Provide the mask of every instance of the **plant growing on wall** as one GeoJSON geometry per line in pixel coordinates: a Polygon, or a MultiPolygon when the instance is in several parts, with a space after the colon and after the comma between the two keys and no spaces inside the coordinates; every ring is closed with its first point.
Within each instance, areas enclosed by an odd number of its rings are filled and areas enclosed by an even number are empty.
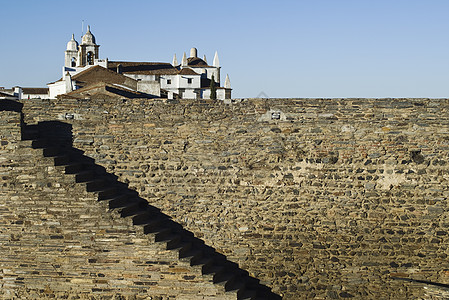
{"type": "Polygon", "coordinates": [[[216,92],[215,79],[213,74],[211,79],[210,86],[210,91],[211,89],[210,95],[210,99],[214,100],[218,99],[217,98],[216,92]]]}

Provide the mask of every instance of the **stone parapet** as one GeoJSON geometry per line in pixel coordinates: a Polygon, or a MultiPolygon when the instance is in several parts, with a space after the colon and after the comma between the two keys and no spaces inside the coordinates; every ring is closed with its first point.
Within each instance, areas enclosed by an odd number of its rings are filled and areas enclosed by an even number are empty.
{"type": "Polygon", "coordinates": [[[23,103],[26,123],[48,120],[60,120],[72,124],[74,145],[140,193],[146,199],[225,255],[288,299],[389,298],[401,299],[425,297],[423,285],[390,279],[401,277],[449,284],[447,256],[449,239],[447,228],[449,164],[449,99],[247,99],[230,104],[208,101],[167,102],[160,100],[96,101],[50,100],[30,100],[23,103]]]}
{"type": "MultiPolygon", "coordinates": [[[[14,142],[18,145],[0,165],[1,184],[0,189],[0,284],[0,299],[183,299],[187,300],[200,299],[230,300],[258,285],[246,277],[248,284],[239,290],[231,288],[229,282],[220,280],[219,276],[233,270],[241,271],[224,262],[210,262],[211,266],[226,266],[227,270],[219,271],[212,270],[205,275],[206,264],[193,264],[187,255],[183,259],[176,249],[168,249],[169,243],[175,243],[157,231],[153,233],[140,231],[131,215],[136,208],[128,205],[121,210],[111,210],[111,202],[120,207],[113,195],[119,196],[131,203],[134,196],[127,198],[128,192],[126,188],[120,193],[121,184],[115,181],[105,181],[109,174],[97,171],[98,166],[88,162],[82,154],[60,142],[62,134],[58,134],[58,122],[51,122],[52,128],[49,138],[14,142]],[[109,196],[112,200],[107,200],[106,191],[114,191],[109,196]],[[97,184],[98,192],[93,188],[93,183],[97,184]],[[59,142],[55,145],[53,137],[59,142]]],[[[66,130],[71,127],[60,124],[59,128],[66,130]]],[[[275,294],[266,299],[279,299],[275,294]]],[[[0,151],[1,157],[7,151],[0,151]]],[[[154,212],[150,216],[159,217],[154,212]]],[[[36,126],[29,126],[33,131],[36,126]]],[[[245,278],[240,273],[238,278],[245,278]]]]}

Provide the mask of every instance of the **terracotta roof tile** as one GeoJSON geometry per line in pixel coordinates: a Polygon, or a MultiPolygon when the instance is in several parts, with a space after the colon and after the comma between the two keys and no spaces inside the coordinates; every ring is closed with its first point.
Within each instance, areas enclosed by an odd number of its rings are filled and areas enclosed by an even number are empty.
{"type": "Polygon", "coordinates": [[[127,77],[123,75],[97,65],[89,68],[73,76],[72,80],[76,81],[78,86],[84,87],[95,83],[102,82],[110,84],[120,84],[128,87],[133,89],[137,89],[137,80],[127,77]]]}
{"type": "Polygon", "coordinates": [[[98,82],[85,87],[84,87],[68,93],[56,96],[59,98],[82,99],[91,98],[102,98],[106,96],[116,98],[149,98],[149,95],[135,91],[133,91],[110,84],[102,82],[98,82]]]}
{"type": "Polygon", "coordinates": [[[207,63],[202,59],[197,57],[191,57],[187,59],[187,61],[189,66],[202,67],[209,67],[207,63]]]}
{"type": "Polygon", "coordinates": [[[178,73],[178,69],[174,67],[169,63],[155,62],[137,62],[115,61],[108,61],[108,70],[116,71],[118,65],[121,65],[122,71],[124,73],[131,74],[154,75],[174,75],[178,73]]]}
{"type": "Polygon", "coordinates": [[[48,94],[49,90],[49,88],[22,88],[23,93],[26,94],[48,94]]]}
{"type": "Polygon", "coordinates": [[[201,75],[197,73],[196,72],[189,68],[184,68],[178,72],[178,74],[183,75],[201,75]]]}
{"type": "Polygon", "coordinates": [[[1,92],[0,93],[0,97],[14,97],[14,95],[9,94],[1,92]]]}

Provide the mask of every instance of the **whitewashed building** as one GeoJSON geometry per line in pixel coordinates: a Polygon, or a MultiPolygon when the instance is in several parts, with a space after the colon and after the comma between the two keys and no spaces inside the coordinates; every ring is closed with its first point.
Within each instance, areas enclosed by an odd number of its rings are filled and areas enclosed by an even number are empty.
{"type": "Polygon", "coordinates": [[[89,95],[86,91],[87,86],[95,84],[97,89],[106,89],[109,85],[109,91],[116,90],[124,90],[135,97],[160,97],[172,99],[176,98],[183,99],[211,99],[211,81],[215,82],[216,99],[223,100],[231,98],[231,89],[229,77],[227,75],[224,86],[220,87],[220,66],[217,52],[215,55],[212,66],[208,65],[207,61],[198,57],[196,48],[191,48],[189,59],[185,53],[179,65],[175,54],[172,63],[149,62],[110,61],[106,59],[100,59],[99,52],[100,45],[96,45],[96,40],[89,27],[87,31],[83,36],[80,45],[75,39],[73,34],[67,45],[65,53],[65,63],[62,70],[62,79],[48,84],[50,98],[55,98],[64,95],[79,97],[89,95]],[[95,71],[87,72],[87,70],[95,66],[95,71]],[[128,77],[130,81],[121,77],[128,77]],[[111,74],[112,70],[116,75],[111,74]],[[104,85],[99,85],[102,81],[104,85]]]}
{"type": "Polygon", "coordinates": [[[25,87],[15,86],[14,88],[8,89],[0,88],[0,99],[13,99],[17,100],[36,99],[48,99],[49,97],[49,89],[47,88],[41,88],[25,87]]]}

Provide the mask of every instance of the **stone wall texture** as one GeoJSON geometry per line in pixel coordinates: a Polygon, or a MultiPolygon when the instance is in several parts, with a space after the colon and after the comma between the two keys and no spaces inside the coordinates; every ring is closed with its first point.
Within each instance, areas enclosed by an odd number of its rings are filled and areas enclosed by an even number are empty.
{"type": "MultiPolygon", "coordinates": [[[[405,299],[437,297],[441,289],[394,278],[449,283],[448,241],[449,209],[448,205],[449,155],[449,99],[250,99],[233,103],[194,101],[169,102],[160,100],[135,100],[119,101],[27,100],[23,106],[24,121],[29,124],[52,119],[72,124],[74,147],[82,150],[157,207],[270,287],[286,299],[405,299]]],[[[1,214],[8,214],[12,207],[36,206],[34,224],[20,223],[19,214],[11,221],[1,220],[0,242],[10,257],[25,246],[14,240],[24,226],[40,227],[28,239],[41,238],[50,256],[62,249],[52,245],[58,236],[69,234],[73,223],[57,223],[50,208],[45,211],[39,204],[39,193],[46,191],[46,199],[57,206],[58,198],[71,197],[72,192],[57,187],[58,177],[52,170],[35,171],[48,173],[43,181],[30,173],[25,153],[12,149],[20,158],[11,171],[3,171],[1,214]],[[42,225],[50,233],[43,237],[42,225]]],[[[69,265],[84,251],[91,252],[93,261],[88,272],[114,277],[105,273],[103,261],[93,242],[88,250],[73,246],[62,258],[61,267],[45,266],[52,275],[59,274],[62,265],[69,265]]],[[[80,229],[86,241],[93,236],[106,243],[122,258],[139,261],[143,258],[126,256],[124,250],[114,244],[115,233],[97,233],[80,229]]],[[[91,200],[82,198],[76,201],[80,207],[73,207],[73,219],[103,214],[99,211],[82,212],[91,200]]],[[[9,285],[10,272],[17,274],[31,266],[33,261],[25,260],[24,264],[13,269],[4,268],[0,275],[9,285]]],[[[127,231],[120,239],[137,240],[134,247],[140,247],[137,235],[127,231]]],[[[2,149],[6,149],[8,140],[1,131],[2,149]]],[[[79,274],[79,287],[85,283],[86,275],[79,274]]],[[[53,277],[49,276],[49,290],[55,289],[53,277]]],[[[35,255],[45,261],[46,255],[35,255]]],[[[96,280],[89,277],[88,285],[96,280]]]]}
{"type": "Polygon", "coordinates": [[[41,149],[32,149],[29,141],[20,141],[20,113],[0,111],[0,181],[0,299],[153,299],[157,300],[180,299],[206,299],[225,300],[236,299],[236,293],[225,292],[223,287],[213,283],[212,277],[203,275],[200,267],[192,267],[188,261],[180,260],[176,251],[167,250],[164,243],[157,243],[151,236],[134,226],[132,220],[123,218],[119,214],[109,209],[107,202],[99,202],[95,194],[86,192],[86,188],[81,184],[77,184],[74,175],[66,175],[60,167],[51,166],[52,157],[44,157],[41,149]]]}

